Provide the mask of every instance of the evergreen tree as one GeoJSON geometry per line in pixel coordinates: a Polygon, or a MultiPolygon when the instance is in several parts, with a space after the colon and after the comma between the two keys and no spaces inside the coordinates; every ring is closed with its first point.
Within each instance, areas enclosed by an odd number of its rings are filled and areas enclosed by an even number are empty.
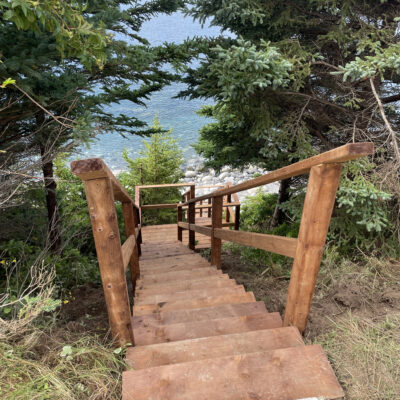
{"type": "MultiPolygon", "coordinates": [[[[374,141],[380,157],[377,164],[394,163],[392,170],[397,172],[400,161],[399,144],[400,113],[397,105],[400,100],[400,79],[399,12],[400,0],[374,0],[296,0],[288,2],[252,0],[213,1],[207,0],[191,0],[186,13],[203,22],[208,18],[215,25],[233,33],[234,37],[219,37],[193,42],[192,51],[199,56],[200,64],[196,69],[188,67],[186,81],[188,88],[181,96],[212,98],[216,101],[215,106],[203,108],[202,113],[216,120],[201,129],[197,150],[208,159],[208,164],[218,169],[227,163],[237,167],[250,163],[257,163],[268,169],[272,170],[317,153],[354,141],[374,141]]],[[[278,204],[284,201],[292,181],[282,183],[278,204]]]]}
{"type": "MultiPolygon", "coordinates": [[[[156,116],[152,127],[157,133],[153,134],[148,141],[143,141],[145,148],[140,152],[139,157],[132,159],[129,156],[127,150],[124,150],[123,157],[128,164],[129,171],[121,174],[119,178],[123,184],[134,198],[136,185],[168,184],[178,183],[183,176],[183,174],[180,168],[183,162],[182,153],[175,139],[171,136],[172,130],[164,132],[156,116]]],[[[176,203],[181,200],[181,194],[178,188],[159,188],[157,189],[143,189],[141,192],[141,204],[159,204],[176,203]]],[[[176,211],[168,209],[161,209],[159,210],[147,210],[143,212],[142,223],[152,225],[170,223],[176,222],[176,211]]]]}
{"type": "MultiPolygon", "coordinates": [[[[50,244],[53,250],[57,250],[60,243],[56,197],[56,184],[53,173],[53,160],[58,152],[71,151],[75,146],[87,141],[100,131],[111,131],[122,134],[134,134],[147,135],[153,132],[143,121],[122,114],[112,115],[107,109],[110,105],[124,101],[131,105],[138,104],[144,105],[152,92],[157,91],[175,79],[174,75],[161,69],[174,53],[174,47],[152,47],[137,34],[142,23],[158,13],[171,13],[180,5],[179,1],[153,1],[141,3],[134,1],[100,1],[95,0],[84,3],[77,3],[85,20],[95,29],[107,30],[108,36],[104,62],[88,64],[74,53],[61,54],[57,34],[40,30],[21,30],[3,14],[2,27],[0,34],[0,47],[3,51],[0,67],[0,81],[12,76],[17,85],[7,85],[0,93],[2,106],[0,112],[0,163],[2,169],[22,173],[31,173],[35,163],[26,164],[29,158],[35,161],[39,158],[45,181],[50,244]]],[[[10,193],[15,182],[8,180],[10,193]]],[[[4,189],[5,199],[9,194],[4,189]]]]}

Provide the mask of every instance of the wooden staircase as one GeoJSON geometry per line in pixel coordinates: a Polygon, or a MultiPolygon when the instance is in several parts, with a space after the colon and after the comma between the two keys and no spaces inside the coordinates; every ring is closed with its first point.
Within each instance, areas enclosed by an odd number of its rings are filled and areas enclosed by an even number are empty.
{"type": "Polygon", "coordinates": [[[228,185],[208,194],[196,197],[193,182],[164,185],[136,186],[134,201],[100,158],[71,162],[71,169],[84,183],[112,336],[117,345],[130,345],[126,357],[129,368],[123,375],[123,400],[304,400],[341,399],[344,394],[321,347],[317,345],[305,345],[301,335],[305,330],[341,173],[343,163],[373,153],[373,143],[350,143],[234,186],[228,185]],[[236,193],[309,172],[309,177],[298,237],[294,238],[240,231],[240,205],[236,193]],[[228,241],[294,258],[283,321],[278,313],[269,313],[263,302],[257,302],[253,295],[221,271],[221,241],[228,241]],[[156,190],[164,186],[190,187],[182,202],[174,204],[140,205],[140,190],[156,190]],[[161,208],[177,209],[177,224],[141,227],[141,211],[161,208]],[[126,239],[122,245],[115,201],[121,202],[126,239]],[[211,264],[195,252],[199,235],[202,239],[199,248],[211,247],[211,264]],[[128,267],[134,296],[132,313],[126,274],[128,267]]]}
{"type": "Polygon", "coordinates": [[[180,242],[168,242],[143,242],[140,261],[141,277],[137,282],[132,321],[136,347],[128,348],[126,358],[129,369],[123,373],[123,400],[234,400],[238,399],[289,400],[311,398],[340,399],[344,394],[321,347],[317,345],[305,346],[297,327],[282,327],[282,320],[279,313],[268,313],[263,302],[257,302],[252,292],[246,292],[244,288],[180,242]]]}

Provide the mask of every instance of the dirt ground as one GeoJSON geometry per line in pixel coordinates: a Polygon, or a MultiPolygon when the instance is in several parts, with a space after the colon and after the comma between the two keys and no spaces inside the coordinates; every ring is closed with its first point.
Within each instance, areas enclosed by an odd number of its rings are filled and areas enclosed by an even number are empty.
{"type": "MultiPolygon", "coordinates": [[[[312,341],[316,336],[327,332],[335,321],[350,311],[353,315],[374,320],[383,320],[387,315],[400,315],[400,261],[392,260],[385,265],[386,270],[381,274],[378,270],[366,275],[364,271],[355,270],[337,272],[328,270],[322,266],[313,300],[305,338],[312,341]]],[[[276,277],[261,274],[265,267],[259,265],[259,268],[242,261],[239,255],[225,249],[222,258],[222,269],[239,283],[244,285],[246,289],[253,292],[257,300],[263,300],[269,312],[279,312],[283,317],[289,282],[288,276],[276,277]]]]}

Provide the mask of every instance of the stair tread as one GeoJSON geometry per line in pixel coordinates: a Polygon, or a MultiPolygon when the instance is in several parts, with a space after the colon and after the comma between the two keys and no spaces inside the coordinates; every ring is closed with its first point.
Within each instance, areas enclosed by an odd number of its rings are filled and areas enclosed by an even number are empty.
{"type": "Polygon", "coordinates": [[[154,280],[144,282],[140,279],[136,282],[136,286],[137,290],[148,289],[154,289],[160,287],[165,287],[174,286],[180,284],[184,286],[191,282],[205,281],[216,280],[228,280],[230,275],[224,274],[211,274],[203,273],[196,276],[196,275],[191,278],[190,275],[184,276],[179,279],[180,280],[175,279],[169,280],[158,280],[154,281],[154,280]]]}
{"type": "Polygon", "coordinates": [[[170,342],[174,341],[216,336],[249,331],[277,328],[282,326],[282,320],[279,313],[262,313],[242,316],[229,317],[209,320],[205,323],[201,321],[172,324],[161,326],[143,326],[134,327],[135,345],[140,346],[157,343],[170,342]]]}
{"type": "Polygon", "coordinates": [[[187,299],[195,299],[209,297],[215,295],[227,294],[234,293],[245,293],[244,285],[231,285],[233,286],[225,287],[209,288],[203,289],[184,291],[180,291],[161,294],[155,295],[143,295],[139,297],[135,297],[135,305],[148,304],[157,304],[162,302],[166,302],[182,300],[187,299]]]}
{"type": "Polygon", "coordinates": [[[154,304],[135,305],[133,308],[133,314],[136,316],[150,314],[165,311],[184,309],[200,308],[212,306],[219,304],[224,304],[246,302],[255,301],[254,294],[251,292],[246,292],[242,294],[226,294],[210,296],[207,296],[203,298],[173,301],[154,304]]]}
{"type": "Polygon", "coordinates": [[[178,310],[153,314],[142,316],[132,316],[133,327],[148,326],[153,326],[157,327],[171,324],[195,322],[231,317],[264,313],[268,313],[264,303],[259,301],[257,302],[249,302],[229,304],[220,305],[209,307],[185,310],[178,310]]]}
{"type": "Polygon", "coordinates": [[[165,272],[167,273],[158,274],[155,276],[149,276],[138,279],[140,283],[144,283],[150,286],[151,284],[164,283],[168,281],[183,280],[191,279],[204,276],[218,276],[222,275],[222,272],[212,267],[206,267],[198,270],[188,271],[165,272]]]}
{"type": "MultiPolygon", "coordinates": [[[[237,284],[235,280],[231,279],[218,279],[206,277],[205,278],[194,280],[178,282],[174,282],[164,286],[148,287],[146,285],[142,288],[136,289],[135,294],[136,298],[141,298],[142,296],[155,295],[166,293],[177,292],[185,292],[187,291],[211,288],[224,287],[231,287],[237,284]]],[[[219,277],[229,277],[226,275],[222,275],[219,277]]]]}
{"type": "Polygon", "coordinates": [[[134,371],[127,371],[123,373],[123,399],[148,400],[241,400],[248,399],[271,400],[294,400],[315,397],[321,397],[329,399],[340,399],[344,394],[320,345],[313,345],[279,349],[271,351],[223,357],[150,368],[134,371]]]}
{"type": "Polygon", "coordinates": [[[175,341],[128,348],[126,354],[126,360],[127,364],[136,370],[158,366],[220,357],[232,355],[236,355],[275,350],[275,349],[300,346],[305,345],[297,328],[293,327],[280,327],[261,330],[244,332],[208,337],[175,341]]]}
{"type": "Polygon", "coordinates": [[[182,265],[167,267],[156,269],[147,269],[141,270],[141,277],[145,276],[158,275],[164,273],[174,272],[189,271],[206,268],[211,267],[210,264],[206,263],[197,263],[193,262],[193,263],[182,265]]]}

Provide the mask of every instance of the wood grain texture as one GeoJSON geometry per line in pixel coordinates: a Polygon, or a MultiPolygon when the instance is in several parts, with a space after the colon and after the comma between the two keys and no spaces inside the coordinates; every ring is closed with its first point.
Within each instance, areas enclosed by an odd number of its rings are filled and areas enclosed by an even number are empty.
{"type": "Polygon", "coordinates": [[[112,335],[116,342],[122,345],[129,343],[134,343],[130,317],[130,307],[125,274],[117,216],[112,195],[113,191],[111,183],[109,178],[86,180],[84,184],[97,255],[107,308],[112,335]]]}
{"type": "Polygon", "coordinates": [[[234,355],[239,355],[257,352],[269,351],[281,348],[295,347],[305,345],[298,330],[294,327],[285,327],[283,328],[274,328],[263,330],[251,331],[207,337],[164,343],[147,346],[132,347],[127,349],[126,358],[127,364],[136,370],[158,366],[215,358],[234,355]]]}
{"type": "Polygon", "coordinates": [[[221,256],[222,246],[221,239],[216,237],[215,233],[217,228],[222,228],[222,219],[223,197],[221,196],[212,198],[212,224],[211,247],[211,264],[217,266],[219,269],[221,266],[221,256]]]}
{"type": "Polygon", "coordinates": [[[127,371],[123,373],[123,400],[242,400],[246,399],[267,400],[293,400],[317,397],[328,399],[337,399],[345,396],[322,349],[318,344],[311,346],[301,346],[236,356],[230,356],[150,368],[136,371],[127,371]]]}
{"type": "Polygon", "coordinates": [[[332,150],[320,154],[298,162],[245,182],[231,187],[218,190],[206,195],[197,197],[197,198],[188,200],[187,204],[191,202],[208,199],[209,197],[213,197],[236,193],[281,180],[307,173],[314,166],[321,164],[341,163],[369,155],[373,154],[374,150],[374,144],[369,142],[363,143],[350,143],[332,150]]]}
{"type": "Polygon", "coordinates": [[[247,316],[257,314],[267,313],[267,312],[264,302],[252,302],[226,304],[203,308],[179,310],[163,312],[142,316],[132,316],[132,322],[134,327],[137,328],[141,327],[145,328],[149,326],[161,326],[173,324],[196,322],[200,322],[207,323],[207,321],[215,319],[221,319],[231,317],[247,316]]]}
{"type": "Polygon", "coordinates": [[[102,159],[98,158],[92,158],[83,160],[73,161],[70,165],[72,173],[79,177],[83,181],[87,181],[95,179],[104,178],[108,178],[112,185],[113,189],[113,193],[114,199],[123,202],[130,202],[136,206],[134,202],[129,195],[103,161],[102,159]]]}
{"type": "Polygon", "coordinates": [[[134,334],[136,339],[136,343],[141,346],[183,340],[193,339],[203,337],[210,337],[235,333],[278,328],[282,326],[282,321],[279,313],[264,313],[260,314],[254,314],[246,316],[234,317],[229,317],[218,319],[208,320],[206,324],[202,321],[198,322],[188,322],[181,324],[172,324],[156,327],[149,326],[144,328],[134,328],[134,334]]]}
{"type": "Polygon", "coordinates": [[[306,193],[299,233],[297,247],[289,287],[285,311],[284,324],[297,326],[301,333],[305,330],[318,273],[334,204],[342,168],[342,164],[326,164],[312,167],[306,193]]]}
{"type": "Polygon", "coordinates": [[[141,205],[142,210],[155,209],[166,209],[177,208],[177,203],[172,203],[174,204],[153,204],[141,205]]]}
{"type": "Polygon", "coordinates": [[[183,309],[203,308],[213,306],[220,304],[229,304],[245,302],[256,301],[252,292],[247,292],[243,294],[225,294],[213,296],[207,296],[186,300],[179,300],[166,302],[150,305],[138,305],[133,307],[133,313],[137,316],[161,312],[183,309]]]}
{"type": "Polygon", "coordinates": [[[241,244],[252,247],[269,251],[278,254],[294,258],[296,252],[297,240],[298,239],[279,236],[256,233],[252,232],[236,231],[220,229],[215,229],[215,237],[228,241],[241,244]]]}
{"type": "Polygon", "coordinates": [[[122,246],[122,253],[124,270],[126,271],[127,267],[130,262],[131,257],[135,249],[136,245],[136,240],[134,235],[130,235],[127,239],[122,246]]]}

